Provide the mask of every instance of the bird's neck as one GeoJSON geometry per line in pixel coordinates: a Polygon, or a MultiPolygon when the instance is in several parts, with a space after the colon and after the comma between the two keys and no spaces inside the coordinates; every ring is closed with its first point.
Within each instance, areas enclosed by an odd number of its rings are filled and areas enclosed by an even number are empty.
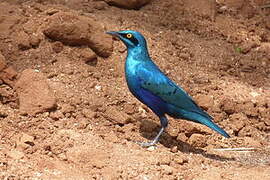
{"type": "Polygon", "coordinates": [[[131,59],[137,61],[145,61],[150,60],[149,54],[147,48],[137,47],[133,48],[128,48],[127,57],[127,59],[131,59]]]}

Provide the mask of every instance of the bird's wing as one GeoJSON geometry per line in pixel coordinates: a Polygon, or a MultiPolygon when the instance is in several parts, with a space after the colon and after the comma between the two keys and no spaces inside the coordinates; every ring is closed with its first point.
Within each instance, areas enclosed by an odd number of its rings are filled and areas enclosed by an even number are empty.
{"type": "Polygon", "coordinates": [[[200,109],[196,103],[193,100],[182,88],[178,86],[171,80],[159,70],[159,69],[155,64],[149,63],[138,67],[137,71],[136,71],[140,81],[141,87],[149,91],[162,99],[166,102],[184,110],[198,113],[211,119],[212,119],[207,113],[200,109]]]}

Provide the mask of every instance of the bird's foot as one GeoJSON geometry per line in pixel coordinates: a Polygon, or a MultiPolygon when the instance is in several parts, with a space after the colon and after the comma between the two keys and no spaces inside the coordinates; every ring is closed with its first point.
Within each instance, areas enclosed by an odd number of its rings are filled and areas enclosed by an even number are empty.
{"type": "Polygon", "coordinates": [[[165,128],[163,127],[162,127],[157,135],[154,139],[153,141],[147,142],[135,142],[141,146],[146,148],[151,146],[155,146],[159,139],[159,138],[163,132],[165,128]]]}
{"type": "Polygon", "coordinates": [[[156,142],[155,141],[152,141],[148,142],[135,142],[142,147],[147,148],[151,146],[156,146],[156,142]]]}

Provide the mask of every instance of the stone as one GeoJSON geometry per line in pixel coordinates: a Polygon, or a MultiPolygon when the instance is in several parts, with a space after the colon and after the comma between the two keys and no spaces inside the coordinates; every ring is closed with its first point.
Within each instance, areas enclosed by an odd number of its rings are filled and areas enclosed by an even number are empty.
{"type": "Polygon", "coordinates": [[[41,38],[39,36],[33,35],[29,37],[29,41],[31,45],[31,46],[36,47],[38,47],[41,41],[41,38]]]}
{"type": "Polygon", "coordinates": [[[74,113],[75,111],[75,107],[70,104],[63,104],[61,107],[61,111],[63,114],[74,113]]]}
{"type": "Polygon", "coordinates": [[[0,100],[2,104],[9,104],[10,106],[11,107],[17,109],[18,107],[16,103],[17,99],[17,95],[15,91],[12,87],[8,86],[9,85],[2,84],[0,87],[0,93],[1,97],[0,100]]]}
{"type": "Polygon", "coordinates": [[[243,16],[247,18],[251,18],[257,13],[258,13],[255,7],[249,2],[248,3],[244,3],[240,10],[240,12],[243,16]]]}
{"type": "Polygon", "coordinates": [[[248,116],[257,117],[259,114],[258,110],[255,108],[253,102],[249,101],[247,102],[245,102],[242,106],[244,113],[248,116]]]}
{"type": "Polygon", "coordinates": [[[179,55],[178,55],[181,59],[186,60],[190,59],[190,55],[191,54],[187,53],[181,52],[183,53],[179,53],[179,55]]]}
{"type": "Polygon", "coordinates": [[[248,119],[246,115],[242,113],[237,113],[230,115],[230,123],[229,125],[233,131],[238,133],[246,124],[247,121],[248,123],[248,119]]]}
{"type": "Polygon", "coordinates": [[[178,151],[178,147],[177,146],[173,146],[171,149],[171,152],[176,153],[178,151]]]}
{"type": "Polygon", "coordinates": [[[87,166],[91,166],[89,167],[100,169],[104,167],[108,162],[110,154],[106,151],[106,149],[99,147],[94,147],[87,145],[79,145],[81,146],[76,146],[72,148],[67,149],[66,155],[66,159],[70,162],[72,162],[76,164],[87,164],[87,166]]]}
{"type": "Polygon", "coordinates": [[[83,108],[82,113],[84,116],[85,117],[89,119],[91,119],[95,117],[96,116],[96,112],[95,112],[90,109],[84,109],[83,108]]]}
{"type": "Polygon", "coordinates": [[[25,133],[22,133],[20,140],[20,141],[24,143],[32,145],[30,144],[34,144],[34,137],[29,135],[25,133]]]}
{"type": "Polygon", "coordinates": [[[206,145],[206,139],[204,135],[198,134],[192,134],[188,141],[189,144],[193,146],[202,148],[206,147],[207,143],[206,145]]]}
{"type": "Polygon", "coordinates": [[[79,123],[75,126],[79,129],[84,129],[88,128],[90,131],[92,128],[90,124],[90,120],[88,118],[76,117],[76,119],[79,119],[79,123]]]}
{"type": "Polygon", "coordinates": [[[4,70],[7,66],[6,60],[4,56],[0,53],[0,71],[4,70]]]}
{"type": "Polygon", "coordinates": [[[261,132],[259,130],[252,126],[247,126],[247,125],[241,129],[238,134],[239,137],[246,137],[244,136],[252,137],[256,137],[256,136],[261,134],[261,132]]]}
{"type": "Polygon", "coordinates": [[[210,130],[211,129],[207,127],[197,123],[195,123],[188,121],[179,121],[179,130],[180,134],[184,133],[185,135],[185,136],[180,135],[180,137],[184,138],[183,141],[185,138],[186,137],[184,136],[189,137],[193,134],[210,134],[214,133],[210,130]]]}
{"type": "Polygon", "coordinates": [[[16,78],[17,77],[17,73],[12,67],[7,65],[5,57],[0,53],[0,80],[6,84],[12,87],[14,86],[14,81],[16,78]]]}
{"type": "Polygon", "coordinates": [[[109,57],[112,53],[112,37],[106,34],[105,34],[104,30],[101,25],[90,17],[80,16],[75,14],[64,12],[59,12],[54,14],[48,18],[48,22],[45,27],[43,31],[44,34],[51,39],[56,40],[54,41],[59,41],[65,44],[75,46],[81,46],[86,45],[89,47],[100,56],[105,57],[109,57]]]}
{"type": "Polygon", "coordinates": [[[15,85],[15,88],[18,94],[19,98],[19,107],[21,114],[23,114],[36,115],[34,114],[45,112],[55,108],[56,106],[56,99],[53,93],[48,84],[46,77],[43,73],[30,69],[25,69],[21,74],[21,75],[15,85]]]}
{"type": "Polygon", "coordinates": [[[253,17],[256,13],[258,13],[259,6],[263,6],[262,5],[267,2],[264,0],[254,0],[250,1],[242,0],[223,0],[218,2],[223,4],[230,9],[237,10],[238,10],[238,13],[241,14],[246,17],[249,18],[253,17]]]}
{"type": "Polygon", "coordinates": [[[220,103],[221,105],[221,109],[227,113],[229,115],[235,113],[236,111],[235,106],[236,108],[236,103],[234,101],[227,98],[223,99],[220,103]]]}
{"type": "Polygon", "coordinates": [[[52,48],[54,52],[59,53],[63,50],[64,47],[62,43],[58,41],[57,41],[53,43],[52,44],[52,48]]]}
{"type": "Polygon", "coordinates": [[[148,151],[152,151],[156,150],[156,147],[155,146],[151,146],[147,148],[148,151]]]}
{"type": "Polygon", "coordinates": [[[80,53],[80,55],[83,61],[88,64],[89,63],[91,63],[97,60],[97,56],[93,50],[89,48],[84,48],[86,49],[82,49],[80,53]]]}
{"type": "Polygon", "coordinates": [[[150,2],[152,0],[106,0],[104,1],[110,5],[113,5],[119,7],[120,7],[128,9],[138,9],[150,2]]]}
{"type": "Polygon", "coordinates": [[[270,117],[269,119],[270,115],[270,112],[268,108],[260,107],[259,106],[258,110],[261,118],[267,126],[270,126],[270,117]]]}
{"type": "Polygon", "coordinates": [[[125,104],[124,106],[124,110],[127,114],[131,115],[135,113],[136,111],[136,109],[134,105],[132,104],[125,104]]]}
{"type": "Polygon", "coordinates": [[[116,124],[124,125],[125,124],[129,124],[127,123],[131,122],[131,118],[128,114],[124,113],[126,112],[118,111],[116,107],[110,106],[112,107],[108,107],[108,109],[106,111],[106,115],[109,120],[116,124]]]}
{"type": "MultiPolygon", "coordinates": [[[[270,30],[270,22],[267,18],[267,20],[265,20],[265,25],[268,30],[270,30]]],[[[268,18],[269,18],[269,17],[268,16],[268,18]]]]}
{"type": "Polygon", "coordinates": [[[180,165],[183,165],[188,162],[188,159],[184,156],[175,156],[173,160],[174,162],[180,165]]]}
{"type": "Polygon", "coordinates": [[[257,46],[256,42],[252,41],[246,41],[241,45],[240,49],[241,47],[241,53],[244,53],[245,54],[251,51],[251,49],[256,47],[257,46]]]}
{"type": "Polygon", "coordinates": [[[14,80],[15,80],[16,76],[17,76],[17,72],[10,66],[3,70],[4,74],[5,73],[7,79],[11,81],[14,80]]]}
{"type": "Polygon", "coordinates": [[[244,137],[244,140],[243,145],[250,147],[261,147],[262,144],[257,140],[255,138],[249,137],[244,137]]]}
{"type": "Polygon", "coordinates": [[[105,2],[101,1],[95,1],[97,2],[93,2],[95,3],[93,4],[95,9],[100,10],[105,10],[108,6],[109,5],[105,2]]]}
{"type": "Polygon", "coordinates": [[[24,153],[20,151],[14,149],[12,150],[8,152],[7,151],[7,155],[13,159],[18,160],[23,158],[24,157],[24,153]]]}
{"type": "Polygon", "coordinates": [[[188,139],[188,137],[186,137],[185,133],[179,133],[176,139],[177,141],[186,142],[188,139]]]}
{"type": "Polygon", "coordinates": [[[193,0],[184,0],[185,7],[188,12],[192,12],[200,16],[207,17],[211,19],[212,20],[214,20],[216,15],[216,4],[215,0],[199,0],[201,1],[193,0]]]}
{"type": "Polygon", "coordinates": [[[176,138],[178,136],[179,132],[179,128],[174,127],[172,126],[168,126],[166,131],[169,133],[171,137],[176,138]]]}
{"type": "Polygon", "coordinates": [[[20,31],[22,32],[19,32],[17,36],[17,40],[18,48],[22,50],[26,50],[31,48],[30,37],[29,39],[28,33],[27,35],[24,31],[20,31]]]}
{"type": "Polygon", "coordinates": [[[162,171],[165,173],[163,174],[169,175],[173,174],[174,170],[174,168],[170,166],[166,165],[161,165],[162,171]]]}
{"type": "Polygon", "coordinates": [[[245,0],[223,0],[224,2],[223,3],[230,8],[233,8],[238,9],[242,7],[244,3],[245,0]]]}
{"type": "Polygon", "coordinates": [[[208,95],[201,95],[203,94],[199,95],[195,98],[199,106],[200,106],[205,110],[212,109],[214,105],[214,102],[213,97],[212,97],[208,95]]]}
{"type": "Polygon", "coordinates": [[[64,114],[60,111],[53,111],[55,112],[50,112],[50,116],[49,117],[55,120],[58,120],[64,118],[64,114]]]}
{"type": "Polygon", "coordinates": [[[21,10],[17,7],[19,6],[12,5],[8,2],[4,3],[6,2],[1,1],[0,8],[1,15],[0,18],[0,28],[1,36],[4,37],[9,37],[10,35],[11,29],[12,29],[21,22],[22,22],[23,18],[23,17],[18,14],[13,13],[11,16],[10,12],[18,12],[21,10]]]}
{"type": "Polygon", "coordinates": [[[19,150],[23,150],[29,147],[30,146],[34,146],[34,137],[29,135],[25,133],[21,133],[23,134],[20,134],[17,141],[16,142],[16,148],[21,149],[19,150]]]}
{"type": "Polygon", "coordinates": [[[52,15],[59,12],[59,10],[54,8],[51,8],[47,10],[44,12],[48,15],[52,15]]]}
{"type": "Polygon", "coordinates": [[[170,165],[170,164],[172,160],[172,158],[173,156],[164,155],[166,156],[162,155],[159,155],[161,156],[157,157],[158,163],[157,161],[157,165],[161,166],[162,165],[170,165]]]}
{"type": "Polygon", "coordinates": [[[0,118],[4,118],[8,117],[8,115],[6,111],[2,109],[2,108],[1,106],[0,113],[0,118]]]}
{"type": "Polygon", "coordinates": [[[258,51],[264,53],[266,53],[264,54],[270,58],[270,43],[268,42],[264,42],[266,43],[261,43],[259,48],[258,46],[258,51]]]}
{"type": "Polygon", "coordinates": [[[153,132],[159,128],[159,125],[156,123],[152,121],[147,120],[143,120],[141,123],[141,131],[144,132],[152,133],[153,132]]]}

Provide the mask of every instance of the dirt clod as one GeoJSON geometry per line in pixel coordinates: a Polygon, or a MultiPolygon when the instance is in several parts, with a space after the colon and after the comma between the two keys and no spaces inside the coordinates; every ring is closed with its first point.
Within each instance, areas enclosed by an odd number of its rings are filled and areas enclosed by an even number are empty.
{"type": "Polygon", "coordinates": [[[138,9],[144,5],[150,2],[152,0],[106,0],[104,1],[111,5],[115,5],[116,6],[125,8],[130,9],[138,9]]]}
{"type": "Polygon", "coordinates": [[[112,51],[112,38],[104,33],[104,31],[101,26],[97,22],[92,19],[88,17],[75,15],[75,14],[63,12],[59,12],[48,18],[48,24],[43,31],[45,35],[54,40],[60,41],[65,44],[77,46],[86,45],[92,49],[99,55],[103,57],[107,57],[111,55],[112,51]]]}
{"type": "Polygon", "coordinates": [[[18,33],[17,38],[18,48],[22,50],[26,50],[31,48],[31,44],[29,38],[29,36],[24,32],[22,31],[18,33]]]}
{"type": "Polygon", "coordinates": [[[55,120],[58,120],[64,118],[64,116],[62,112],[60,111],[53,111],[55,112],[50,112],[50,117],[55,120]]]}
{"type": "Polygon", "coordinates": [[[213,109],[214,103],[214,101],[212,97],[208,95],[200,95],[196,97],[196,99],[198,103],[198,105],[202,107],[202,108],[206,110],[211,109],[213,109]]]}
{"type": "Polygon", "coordinates": [[[63,49],[64,48],[62,43],[58,41],[55,41],[57,42],[52,43],[52,49],[55,51],[53,52],[60,53],[63,49]]]}
{"type": "Polygon", "coordinates": [[[221,102],[221,106],[222,110],[224,110],[227,114],[231,115],[229,114],[232,114],[236,112],[235,106],[236,108],[236,103],[233,101],[235,100],[225,99],[221,102]]]}
{"type": "Polygon", "coordinates": [[[85,63],[90,64],[95,64],[97,63],[93,62],[97,60],[97,57],[94,51],[90,49],[86,48],[87,49],[83,49],[80,53],[82,59],[85,63]]]}
{"type": "Polygon", "coordinates": [[[177,146],[173,146],[171,149],[171,152],[176,153],[178,151],[178,147],[177,146]]]}
{"type": "Polygon", "coordinates": [[[182,165],[188,162],[188,159],[185,157],[180,156],[176,156],[174,159],[174,163],[175,162],[180,165],[182,165]]]}
{"type": "Polygon", "coordinates": [[[112,121],[114,123],[122,125],[129,123],[131,121],[131,117],[125,113],[117,110],[115,107],[109,107],[106,111],[107,116],[108,114],[108,119],[112,121]]]}
{"type": "Polygon", "coordinates": [[[16,79],[17,73],[12,67],[7,65],[5,57],[0,53],[0,80],[5,83],[12,87],[14,86],[14,80],[16,79]]]}
{"type": "Polygon", "coordinates": [[[20,151],[14,149],[10,151],[6,154],[13,159],[18,160],[23,158],[24,157],[24,153],[20,151]]]}
{"type": "Polygon", "coordinates": [[[192,145],[196,147],[200,147],[202,148],[206,146],[206,143],[204,138],[206,137],[200,134],[192,134],[190,138],[189,137],[188,142],[191,146],[192,145]]]}
{"type": "Polygon", "coordinates": [[[54,108],[56,105],[56,99],[53,94],[47,82],[47,80],[44,74],[31,69],[27,69],[22,72],[15,86],[17,92],[19,96],[20,111],[22,114],[26,114],[35,115],[33,114],[44,112],[54,108]]]}
{"type": "Polygon", "coordinates": [[[23,150],[29,147],[30,146],[34,146],[34,137],[29,135],[25,133],[21,133],[23,134],[20,134],[17,141],[16,142],[16,148],[22,150],[23,150]]]}

